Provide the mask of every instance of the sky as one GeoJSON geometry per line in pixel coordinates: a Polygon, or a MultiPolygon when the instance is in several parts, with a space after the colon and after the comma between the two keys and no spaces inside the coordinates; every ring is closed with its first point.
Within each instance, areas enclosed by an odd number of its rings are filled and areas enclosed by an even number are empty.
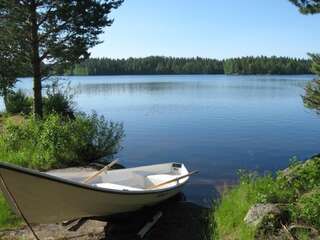
{"type": "Polygon", "coordinates": [[[132,57],[144,57],[153,55],[181,57],[205,57],[221,59],[233,57],[266,55],[271,56],[307,57],[307,52],[320,52],[320,33],[319,29],[320,15],[301,15],[297,8],[287,0],[125,0],[122,6],[112,12],[111,17],[115,19],[113,25],[105,29],[105,33],[99,37],[104,42],[91,50],[91,57],[127,58],[132,57]]]}

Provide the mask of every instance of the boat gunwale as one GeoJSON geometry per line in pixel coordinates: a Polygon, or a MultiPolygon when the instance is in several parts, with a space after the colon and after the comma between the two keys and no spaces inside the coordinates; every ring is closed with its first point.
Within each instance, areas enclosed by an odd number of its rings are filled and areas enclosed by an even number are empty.
{"type": "MultiPolygon", "coordinates": [[[[123,192],[122,190],[110,189],[99,187],[94,186],[87,184],[81,183],[51,175],[43,172],[39,172],[35,170],[22,167],[7,163],[1,162],[0,163],[0,168],[6,169],[37,177],[56,182],[73,186],[73,187],[77,187],[98,192],[117,194],[130,195],[139,195],[154,194],[167,192],[179,188],[177,187],[181,187],[184,185],[188,182],[189,176],[185,181],[174,186],[169,187],[160,189],[145,189],[141,191],[133,190],[135,191],[124,190],[123,192]]],[[[151,165],[145,165],[148,166],[153,166],[151,165]]],[[[169,163],[165,163],[163,164],[167,164],[169,163]]]]}

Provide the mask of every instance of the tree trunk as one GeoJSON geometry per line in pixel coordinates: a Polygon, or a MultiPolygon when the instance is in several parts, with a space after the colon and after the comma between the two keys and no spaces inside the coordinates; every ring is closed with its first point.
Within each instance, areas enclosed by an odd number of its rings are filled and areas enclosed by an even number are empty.
{"type": "Polygon", "coordinates": [[[41,61],[39,55],[39,43],[38,32],[37,13],[37,9],[36,4],[33,0],[32,7],[32,13],[31,17],[32,27],[32,58],[33,72],[33,76],[34,104],[34,112],[37,117],[41,118],[43,117],[42,102],[42,90],[41,81],[42,77],[41,70],[41,61]]]}
{"type": "Polygon", "coordinates": [[[33,82],[34,88],[33,86],[34,94],[34,111],[35,115],[41,118],[43,117],[42,104],[42,95],[41,76],[41,63],[39,62],[35,62],[33,65],[33,69],[34,73],[33,82]]]}
{"type": "Polygon", "coordinates": [[[6,111],[8,111],[8,90],[9,89],[5,88],[3,90],[3,95],[4,103],[6,111]]]}

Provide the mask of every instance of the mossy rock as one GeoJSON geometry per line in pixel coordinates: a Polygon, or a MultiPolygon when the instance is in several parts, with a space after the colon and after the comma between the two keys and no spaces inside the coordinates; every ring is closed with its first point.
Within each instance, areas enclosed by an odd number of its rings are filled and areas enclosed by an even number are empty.
{"type": "Polygon", "coordinates": [[[256,227],[254,239],[261,240],[269,239],[272,240],[276,239],[278,240],[287,239],[287,235],[283,231],[283,224],[287,224],[289,219],[289,217],[287,209],[281,209],[281,207],[279,212],[272,212],[265,215],[256,227]]]}
{"type": "Polygon", "coordinates": [[[256,229],[254,239],[260,240],[269,239],[274,239],[275,235],[278,235],[279,231],[281,228],[281,215],[279,214],[270,213],[266,215],[265,215],[258,225],[256,229]]]}
{"type": "Polygon", "coordinates": [[[254,226],[258,226],[260,224],[264,217],[270,215],[270,214],[275,215],[280,215],[281,213],[280,209],[274,204],[273,204],[267,203],[269,204],[256,204],[250,208],[245,217],[244,220],[247,224],[254,226]]]}

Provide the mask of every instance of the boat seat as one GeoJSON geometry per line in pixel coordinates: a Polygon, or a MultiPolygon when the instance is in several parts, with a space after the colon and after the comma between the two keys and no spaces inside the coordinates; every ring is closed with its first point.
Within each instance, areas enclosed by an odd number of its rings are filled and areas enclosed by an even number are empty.
{"type": "Polygon", "coordinates": [[[99,184],[94,184],[94,186],[102,188],[117,190],[124,191],[140,191],[144,189],[132,187],[118,184],[110,183],[97,183],[99,184]]]}
{"type": "MultiPolygon", "coordinates": [[[[179,177],[179,175],[163,174],[153,174],[155,175],[150,175],[146,176],[146,180],[152,185],[156,185],[164,182],[169,181],[178,177],[179,177]]],[[[176,183],[177,182],[174,182],[170,183],[170,185],[175,185],[176,183]]],[[[169,185],[168,183],[167,187],[169,185]]]]}

